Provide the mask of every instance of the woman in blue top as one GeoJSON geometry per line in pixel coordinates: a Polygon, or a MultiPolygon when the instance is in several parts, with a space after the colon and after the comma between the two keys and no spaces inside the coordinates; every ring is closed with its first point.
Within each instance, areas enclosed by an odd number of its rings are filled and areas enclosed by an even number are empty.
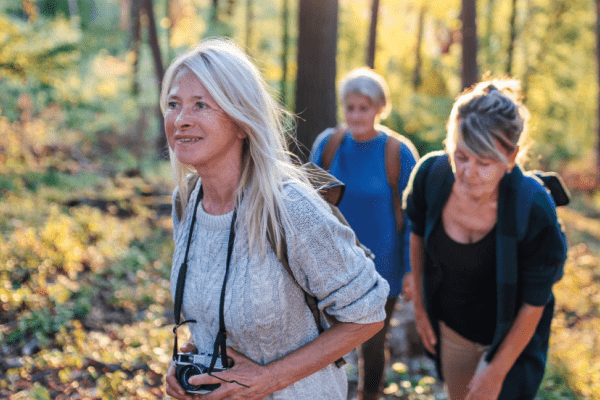
{"type": "Polygon", "coordinates": [[[376,270],[390,283],[390,293],[386,308],[387,315],[383,329],[361,347],[359,367],[359,398],[366,400],[379,398],[382,390],[382,377],[388,355],[386,338],[392,313],[397,299],[401,292],[404,274],[410,270],[408,243],[409,228],[403,224],[399,196],[407,184],[411,172],[418,158],[418,154],[413,144],[405,138],[378,124],[379,120],[387,116],[391,108],[387,84],[381,76],[368,68],[359,68],[345,76],[340,85],[340,98],[344,107],[346,126],[327,129],[319,135],[313,145],[312,160],[318,165],[327,169],[346,185],[344,199],[339,208],[355,232],[359,240],[374,253],[376,270]],[[390,178],[395,182],[390,184],[390,178]]]}
{"type": "Polygon", "coordinates": [[[543,376],[554,305],[552,286],[561,275],[567,252],[566,241],[558,221],[553,200],[539,180],[524,174],[516,162],[521,153],[528,113],[518,98],[519,82],[512,80],[494,80],[480,83],[458,97],[449,118],[445,152],[434,152],[424,157],[415,168],[405,195],[406,213],[411,222],[411,261],[413,269],[406,291],[413,299],[417,329],[425,347],[436,358],[438,371],[445,381],[450,400],[465,399],[534,399],[543,376]]]}

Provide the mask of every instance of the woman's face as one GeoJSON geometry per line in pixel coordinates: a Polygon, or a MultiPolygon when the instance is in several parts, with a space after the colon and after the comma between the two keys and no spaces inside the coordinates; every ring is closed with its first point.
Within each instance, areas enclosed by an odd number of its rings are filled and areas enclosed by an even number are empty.
{"type": "Polygon", "coordinates": [[[368,96],[357,94],[347,94],[345,101],[345,118],[348,128],[356,140],[365,140],[370,139],[373,135],[375,122],[378,115],[381,111],[382,107],[374,104],[368,96]]]}
{"type": "Polygon", "coordinates": [[[511,155],[497,143],[498,149],[507,156],[507,161],[498,161],[480,157],[469,151],[463,141],[460,138],[455,149],[450,155],[455,177],[455,184],[467,194],[474,197],[478,197],[491,194],[497,191],[499,184],[510,164],[514,162],[517,153],[517,149],[511,155]]]}
{"type": "Polygon", "coordinates": [[[241,152],[243,141],[246,135],[233,120],[215,101],[196,76],[191,71],[183,70],[176,77],[167,96],[167,105],[165,115],[165,129],[169,145],[180,163],[193,166],[197,169],[219,167],[230,161],[235,157],[241,160],[241,152]]]}

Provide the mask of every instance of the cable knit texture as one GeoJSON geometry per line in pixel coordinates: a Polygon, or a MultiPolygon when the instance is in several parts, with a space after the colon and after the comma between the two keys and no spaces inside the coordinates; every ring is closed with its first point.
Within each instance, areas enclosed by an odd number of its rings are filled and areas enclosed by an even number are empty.
{"type": "MultiPolygon", "coordinates": [[[[355,244],[353,231],[341,224],[319,200],[296,184],[285,184],[286,204],[295,232],[286,232],[289,262],[297,281],[303,288],[318,297],[318,307],[342,322],[369,323],[381,321],[385,318],[384,305],[389,292],[389,285],[375,270],[373,263],[355,244]]],[[[280,358],[316,338],[318,330],[302,293],[270,247],[263,261],[257,252],[249,253],[247,228],[242,225],[236,232],[225,299],[225,323],[228,333],[228,345],[260,364],[266,364],[280,358]]],[[[225,270],[230,225],[233,213],[217,216],[206,213],[200,203],[190,249],[182,309],[186,319],[194,319],[198,322],[188,325],[199,350],[211,353],[218,329],[219,319],[219,301],[225,270]]],[[[321,399],[345,400],[347,396],[347,383],[345,369],[331,365],[266,398],[268,399],[307,400],[321,399]]],[[[171,278],[171,291],[174,298],[179,269],[183,261],[192,215],[192,209],[199,191],[199,184],[193,192],[181,223],[173,213],[175,248],[171,278]]],[[[244,201],[238,213],[244,213],[244,201]]]]}

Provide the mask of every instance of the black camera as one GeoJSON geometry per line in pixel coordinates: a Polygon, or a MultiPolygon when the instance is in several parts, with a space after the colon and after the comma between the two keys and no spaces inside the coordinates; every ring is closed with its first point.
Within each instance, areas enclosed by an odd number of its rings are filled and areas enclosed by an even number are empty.
{"type": "MultiPolygon", "coordinates": [[[[191,393],[203,394],[211,392],[221,386],[221,384],[193,385],[188,382],[189,378],[196,375],[207,373],[212,359],[212,354],[206,353],[178,353],[175,362],[176,370],[175,375],[180,385],[186,392],[191,393]]],[[[218,357],[212,372],[222,372],[228,369],[228,368],[223,367],[220,357],[218,357]]]]}

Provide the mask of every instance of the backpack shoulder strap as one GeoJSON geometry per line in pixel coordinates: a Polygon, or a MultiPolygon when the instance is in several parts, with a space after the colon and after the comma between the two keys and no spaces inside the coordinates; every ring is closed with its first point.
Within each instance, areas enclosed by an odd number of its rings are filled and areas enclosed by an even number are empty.
{"type": "MultiPolygon", "coordinates": [[[[190,174],[187,176],[186,199],[186,204],[188,203],[192,193],[199,179],[199,175],[195,174],[190,174]]],[[[181,187],[180,187],[175,199],[174,205],[176,214],[180,222],[185,210],[183,204],[182,198],[183,194],[181,192],[181,187]]]]}
{"type": "Polygon", "coordinates": [[[401,231],[403,227],[403,216],[401,192],[399,186],[399,182],[401,170],[401,156],[400,152],[401,148],[401,141],[392,134],[387,132],[387,137],[385,145],[385,160],[386,177],[388,184],[392,190],[393,195],[394,209],[396,220],[396,226],[398,231],[401,231]]]}
{"type": "Polygon", "coordinates": [[[323,165],[323,169],[328,170],[330,169],[333,159],[338,149],[346,134],[346,130],[344,126],[339,125],[335,128],[335,132],[331,135],[324,148],[321,159],[321,164],[323,165]]]}
{"type": "MultiPolygon", "coordinates": [[[[318,307],[318,299],[305,291],[297,281],[289,264],[289,261],[287,253],[287,244],[284,233],[281,239],[281,249],[278,253],[276,249],[274,232],[271,224],[267,224],[267,238],[271,247],[276,254],[278,259],[292,279],[295,285],[304,293],[305,301],[311,312],[315,321],[319,334],[323,333],[325,330],[321,321],[320,314],[318,307]]],[[[343,357],[337,359],[334,363],[338,368],[342,367],[346,362],[343,357]]],[[[329,316],[325,313],[323,314],[327,317],[329,316]]]]}

